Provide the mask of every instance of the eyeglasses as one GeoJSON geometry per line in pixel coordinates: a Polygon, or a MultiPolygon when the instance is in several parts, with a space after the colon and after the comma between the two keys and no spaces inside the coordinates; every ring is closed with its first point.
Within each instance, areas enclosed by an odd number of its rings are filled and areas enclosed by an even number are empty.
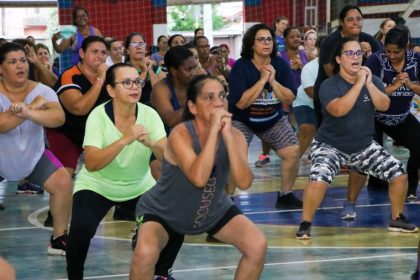
{"type": "Polygon", "coordinates": [[[223,92],[218,95],[216,94],[211,94],[203,96],[202,99],[204,99],[207,103],[211,103],[215,101],[215,97],[217,96],[222,102],[226,101],[228,94],[227,92],[223,92]]]}
{"type": "Polygon", "coordinates": [[[145,85],[145,81],[141,79],[129,80],[131,79],[127,79],[120,82],[115,82],[114,85],[119,84],[120,84],[126,89],[131,89],[133,86],[134,83],[138,88],[143,88],[145,85]]]}
{"type": "Polygon", "coordinates": [[[345,54],[348,57],[354,57],[356,56],[358,58],[362,56],[364,52],[361,50],[353,51],[355,50],[346,50],[341,53],[341,54],[345,54]]]}
{"type": "Polygon", "coordinates": [[[146,43],[144,42],[130,42],[129,45],[131,47],[135,47],[133,48],[140,47],[146,47],[146,43]]]}
{"type": "Polygon", "coordinates": [[[254,39],[259,43],[263,44],[267,43],[269,44],[273,43],[273,38],[271,37],[259,37],[254,39]]]}

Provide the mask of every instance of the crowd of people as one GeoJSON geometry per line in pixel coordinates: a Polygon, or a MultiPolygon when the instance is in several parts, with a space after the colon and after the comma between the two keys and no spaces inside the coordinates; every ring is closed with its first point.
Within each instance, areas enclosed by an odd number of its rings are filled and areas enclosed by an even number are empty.
{"type": "Polygon", "coordinates": [[[408,233],[418,232],[417,226],[409,222],[404,213],[404,202],[416,200],[420,155],[416,140],[420,133],[420,122],[409,112],[413,97],[420,94],[419,54],[412,50],[409,28],[389,19],[383,21],[375,37],[362,32],[363,14],[357,6],[347,5],[339,13],[339,29],[325,37],[319,36],[315,30],[289,26],[287,17],[277,16],[272,27],[262,23],[251,26],[244,34],[239,59],[230,58],[230,47],[226,44],[211,46],[202,28],[197,28],[190,43],[180,34],[158,36],[156,41],[158,50],[149,56],[145,35],[138,32],[129,33],[124,40],[103,37],[100,30],[90,25],[88,11],[82,7],[73,9],[73,23],[77,28],[75,35],[64,38],[58,32],[52,36],[53,49],[58,53],[71,48],[73,66],[61,72],[51,64],[51,53],[46,45],[33,42],[32,38],[0,42],[0,157],[0,177],[18,183],[17,193],[50,193],[50,217],[53,230],[48,247],[49,254],[66,256],[68,279],[83,279],[85,262],[90,243],[100,222],[109,210],[115,206],[114,219],[137,220],[137,232],[133,239],[133,252],[130,279],[171,279],[171,269],[186,235],[206,233],[220,241],[235,246],[242,254],[234,279],[260,279],[268,246],[264,233],[235,206],[234,189],[246,190],[252,185],[253,175],[248,163],[248,147],[255,134],[261,140],[262,152],[255,164],[259,169],[269,164],[271,149],[281,159],[280,170],[281,182],[274,206],[283,209],[303,209],[301,222],[296,233],[296,239],[310,239],[313,217],[334,177],[343,168],[349,168],[348,194],[342,212],[342,219],[355,219],[358,195],[368,176],[387,182],[392,215],[387,230],[408,233]],[[301,200],[293,191],[301,157],[307,154],[311,161],[309,181],[301,200]],[[411,152],[407,167],[382,148],[384,133],[411,152]]]}

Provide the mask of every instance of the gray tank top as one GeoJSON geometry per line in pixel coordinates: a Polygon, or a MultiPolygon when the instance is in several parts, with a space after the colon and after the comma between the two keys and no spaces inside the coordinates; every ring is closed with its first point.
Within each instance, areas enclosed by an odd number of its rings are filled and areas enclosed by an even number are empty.
{"type": "MultiPolygon", "coordinates": [[[[136,212],[137,216],[142,216],[146,214],[152,214],[161,218],[175,231],[181,234],[187,234],[191,235],[198,234],[209,231],[223,216],[233,203],[225,193],[224,189],[228,181],[229,171],[229,162],[226,148],[221,138],[219,138],[219,145],[216,152],[215,163],[206,187],[202,188],[195,187],[187,178],[180,168],[171,164],[164,159],[163,162],[163,169],[160,178],[154,187],[142,195],[138,203],[136,212]]],[[[201,150],[197,134],[193,125],[192,121],[188,121],[183,123],[185,124],[192,138],[194,151],[198,154],[201,150]]]]}

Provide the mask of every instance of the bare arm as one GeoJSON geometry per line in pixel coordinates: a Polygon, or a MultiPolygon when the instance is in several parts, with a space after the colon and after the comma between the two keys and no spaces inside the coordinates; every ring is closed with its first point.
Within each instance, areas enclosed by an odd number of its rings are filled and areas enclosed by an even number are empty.
{"type": "Polygon", "coordinates": [[[52,36],[52,44],[54,49],[57,53],[61,53],[65,50],[71,46],[75,39],[75,35],[66,39],[63,38],[59,45],[57,42],[61,37],[61,35],[59,31],[52,36]]]}
{"type": "Polygon", "coordinates": [[[244,136],[240,131],[235,128],[231,127],[231,118],[225,117],[223,127],[221,132],[224,142],[226,146],[229,158],[230,166],[230,174],[232,175],[236,185],[239,189],[244,190],[248,189],[250,187],[253,180],[253,175],[248,163],[247,154],[248,156],[248,146],[246,140],[244,136]]]}
{"type": "Polygon", "coordinates": [[[236,104],[236,107],[242,110],[248,108],[258,97],[261,93],[266,83],[269,81],[271,72],[265,67],[263,67],[260,71],[260,79],[250,88],[245,91],[244,92],[239,100],[236,104]]]}
{"type": "Polygon", "coordinates": [[[107,68],[105,64],[102,64],[98,73],[98,77],[93,84],[89,90],[83,95],[79,90],[75,89],[70,89],[66,90],[59,96],[62,103],[65,108],[71,113],[78,116],[82,116],[88,114],[91,110],[95,104],[100,94],[105,77],[106,69],[107,68]]]}
{"type": "Polygon", "coordinates": [[[37,82],[40,82],[52,88],[55,84],[58,78],[53,72],[40,62],[40,61],[37,56],[33,47],[26,45],[25,48],[29,62],[35,67],[37,82]]]}
{"type": "Polygon", "coordinates": [[[385,111],[389,108],[390,102],[390,101],[389,97],[376,87],[374,83],[372,81],[372,75],[371,71],[368,67],[362,66],[362,69],[366,71],[367,75],[366,81],[365,83],[374,106],[377,111],[385,111]]]}
{"type": "Polygon", "coordinates": [[[223,109],[219,108],[211,116],[211,127],[207,139],[198,155],[195,152],[192,146],[192,140],[184,124],[176,126],[169,137],[168,146],[165,152],[165,157],[170,162],[179,166],[189,181],[198,188],[204,188],[207,183],[214,165],[218,136],[222,126],[222,120],[225,116],[231,118],[231,114],[223,109]]]}
{"type": "Polygon", "coordinates": [[[305,93],[311,98],[313,99],[314,95],[314,87],[312,86],[310,87],[304,88],[305,93]]]}
{"type": "Polygon", "coordinates": [[[168,87],[164,81],[162,81],[157,83],[155,87],[153,87],[150,99],[151,103],[158,113],[162,119],[165,124],[172,128],[176,125],[182,122],[184,106],[180,105],[182,106],[178,110],[174,110],[172,105],[170,101],[170,92],[168,87]]]}
{"type": "Polygon", "coordinates": [[[97,147],[91,146],[85,146],[85,166],[88,171],[95,171],[100,170],[107,166],[122,150],[123,148],[139,138],[139,137],[143,137],[148,134],[147,130],[141,125],[132,125],[124,134],[122,137],[111,144],[101,149],[97,147]]]}

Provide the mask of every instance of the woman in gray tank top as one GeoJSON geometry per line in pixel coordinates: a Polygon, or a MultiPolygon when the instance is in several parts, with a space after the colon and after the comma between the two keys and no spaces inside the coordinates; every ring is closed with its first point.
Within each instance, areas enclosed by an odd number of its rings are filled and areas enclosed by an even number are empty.
{"type": "Polygon", "coordinates": [[[200,234],[206,232],[223,242],[235,246],[243,255],[240,261],[234,279],[259,279],[263,268],[267,245],[265,236],[233,203],[224,192],[224,188],[227,183],[229,172],[239,188],[244,190],[250,187],[253,177],[247,161],[247,143],[240,131],[231,125],[231,115],[227,110],[226,93],[219,79],[209,76],[198,76],[192,80],[187,90],[187,105],[184,117],[185,121],[174,128],[169,136],[167,149],[165,149],[162,175],[156,185],[142,196],[137,206],[138,221],[140,225],[137,243],[133,257],[129,279],[152,279],[154,272],[154,265],[160,257],[164,259],[171,255],[176,255],[182,243],[184,234],[200,234]]]}

